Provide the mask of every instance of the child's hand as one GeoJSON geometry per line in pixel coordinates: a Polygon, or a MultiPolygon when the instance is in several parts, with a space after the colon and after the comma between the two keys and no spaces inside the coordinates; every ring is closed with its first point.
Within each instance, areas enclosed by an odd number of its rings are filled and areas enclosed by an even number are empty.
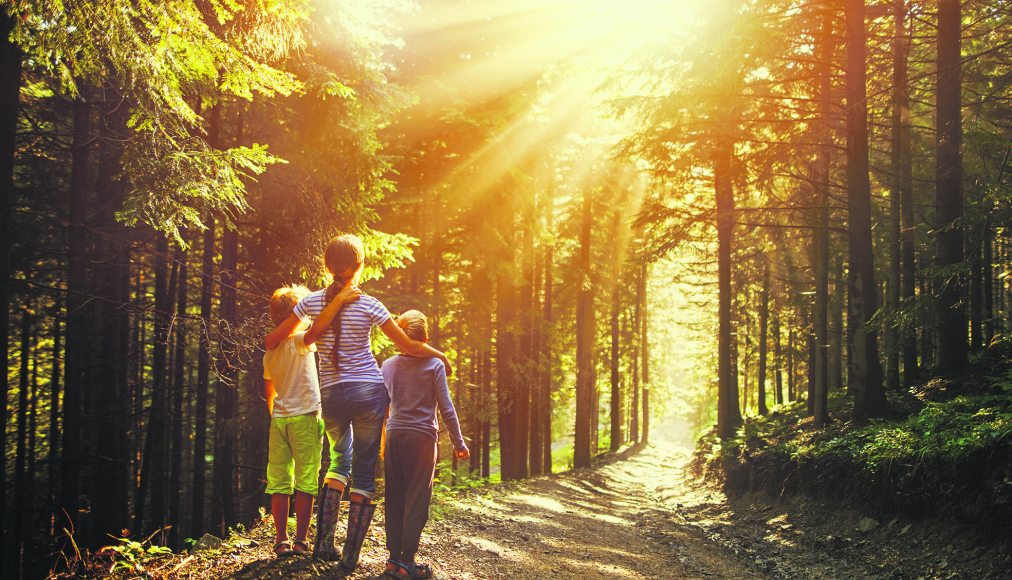
{"type": "Polygon", "coordinates": [[[362,294],[362,293],[358,286],[350,285],[344,288],[335,296],[334,300],[338,301],[343,304],[345,304],[356,301],[362,294]]]}
{"type": "Polygon", "coordinates": [[[468,447],[465,444],[462,448],[455,450],[455,454],[458,459],[464,460],[469,458],[470,454],[468,447]]]}

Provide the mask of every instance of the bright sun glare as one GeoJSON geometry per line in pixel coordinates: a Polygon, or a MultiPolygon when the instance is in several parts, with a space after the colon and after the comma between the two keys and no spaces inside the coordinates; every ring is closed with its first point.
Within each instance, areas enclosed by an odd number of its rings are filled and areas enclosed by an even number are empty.
{"type": "Polygon", "coordinates": [[[564,139],[580,141],[582,155],[570,178],[577,179],[598,161],[606,159],[612,146],[628,133],[623,123],[604,113],[602,103],[637,85],[614,80],[646,60],[669,58],[691,41],[693,29],[721,0],[479,0],[465,3],[425,3],[403,23],[409,50],[456,56],[448,59],[443,56],[409,89],[426,103],[438,106],[445,95],[444,87],[454,87],[459,96],[474,104],[503,98],[536,85],[540,95],[527,110],[511,117],[490,141],[460,162],[446,178],[448,187],[477,196],[489,191],[514,167],[535,158],[548,142],[564,139]]]}

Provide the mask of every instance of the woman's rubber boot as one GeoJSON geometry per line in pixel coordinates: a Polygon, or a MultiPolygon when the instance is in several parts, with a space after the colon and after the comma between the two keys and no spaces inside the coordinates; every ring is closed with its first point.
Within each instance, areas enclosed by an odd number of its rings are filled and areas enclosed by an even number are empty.
{"type": "Polygon", "coordinates": [[[335,544],[335,537],[343,492],[324,485],[320,494],[318,507],[317,522],[317,535],[313,551],[313,557],[323,560],[334,561],[341,559],[341,554],[335,544]]]}
{"type": "Polygon", "coordinates": [[[351,502],[349,506],[348,529],[348,535],[343,549],[342,566],[349,571],[353,571],[357,566],[361,549],[367,532],[370,526],[376,507],[373,503],[364,503],[351,502]]]}

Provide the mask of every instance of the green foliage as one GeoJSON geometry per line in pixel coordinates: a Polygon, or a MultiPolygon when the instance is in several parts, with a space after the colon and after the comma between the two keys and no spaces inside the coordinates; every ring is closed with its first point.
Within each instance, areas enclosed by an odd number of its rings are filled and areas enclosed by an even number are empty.
{"type": "Polygon", "coordinates": [[[103,548],[103,551],[112,556],[113,560],[112,572],[145,573],[144,564],[149,560],[172,555],[172,550],[168,547],[151,544],[147,541],[141,542],[127,538],[114,538],[120,543],[103,548]]]}
{"type": "Polygon", "coordinates": [[[927,504],[936,509],[951,509],[997,526],[1005,526],[1003,507],[1010,489],[1003,479],[1012,443],[1012,369],[1003,340],[999,338],[987,351],[972,374],[961,376],[958,381],[935,379],[907,393],[889,393],[890,405],[897,415],[860,425],[850,422],[851,402],[841,389],[830,394],[830,413],[834,420],[823,428],[815,429],[804,402],[783,406],[768,416],[748,418],[735,436],[721,442],[712,431],[698,441],[695,464],[707,476],[719,474],[735,486],[783,492],[788,487],[864,499],[881,508],[921,510],[927,504]]]}
{"type": "Polygon", "coordinates": [[[292,72],[277,68],[269,62],[302,45],[301,27],[307,16],[305,1],[259,0],[252,2],[198,2],[190,0],[119,2],[63,2],[55,0],[25,2],[18,0],[11,9],[22,16],[13,35],[34,66],[51,74],[65,94],[89,100],[89,90],[100,88],[121,98],[130,111],[125,126],[132,131],[124,146],[123,176],[130,186],[126,205],[117,216],[132,226],[140,221],[180,240],[179,228],[188,225],[202,226],[200,217],[209,210],[227,216],[246,209],[245,188],[250,179],[280,160],[266,153],[266,146],[256,144],[221,150],[206,142],[201,108],[210,108],[227,96],[250,101],[256,96],[269,97],[294,94],[304,86],[292,72]]]}

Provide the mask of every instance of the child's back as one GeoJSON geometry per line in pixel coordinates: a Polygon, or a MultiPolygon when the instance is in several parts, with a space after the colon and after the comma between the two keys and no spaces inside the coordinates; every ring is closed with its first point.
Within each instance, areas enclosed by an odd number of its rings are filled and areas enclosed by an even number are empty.
{"type": "Polygon", "coordinates": [[[264,357],[264,379],[272,381],[276,392],[273,409],[272,417],[287,417],[317,413],[320,409],[320,384],[313,354],[316,350],[315,345],[304,345],[305,332],[298,332],[287,339],[276,348],[266,351],[264,357]]]}
{"type": "Polygon", "coordinates": [[[458,419],[448,391],[444,363],[437,358],[421,358],[399,355],[391,358],[384,362],[382,369],[385,384],[390,395],[390,414],[387,424],[387,430],[411,430],[431,435],[434,439],[438,437],[437,407],[442,416],[455,449],[461,449],[464,445],[458,419]]]}

